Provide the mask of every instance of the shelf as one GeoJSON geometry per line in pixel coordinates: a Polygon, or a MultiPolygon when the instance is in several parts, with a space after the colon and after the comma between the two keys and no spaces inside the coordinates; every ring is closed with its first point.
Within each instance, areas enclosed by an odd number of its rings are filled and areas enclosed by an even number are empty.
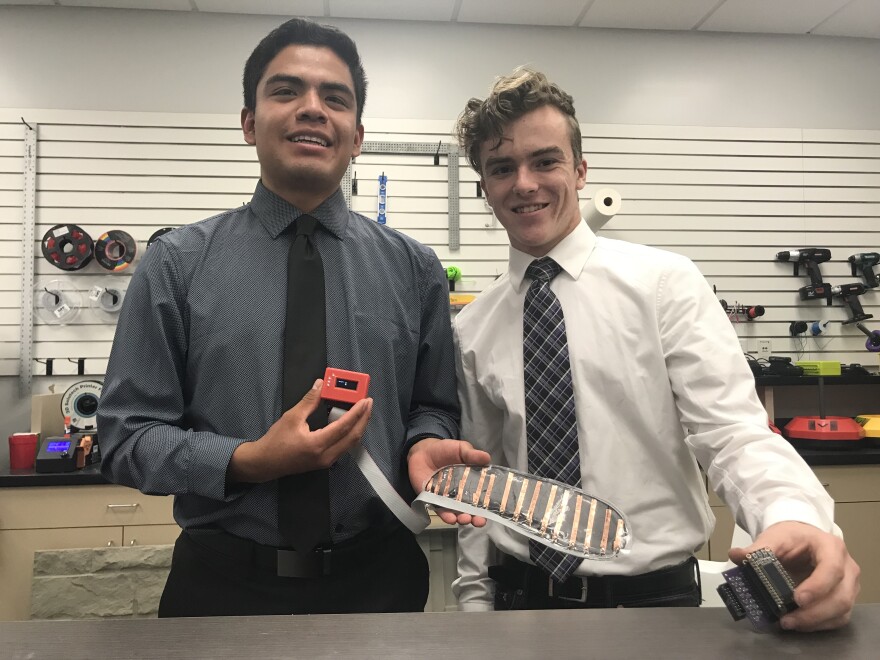
{"type": "Polygon", "coordinates": [[[824,385],[880,385],[880,375],[852,375],[830,376],[785,376],[763,375],[755,377],[755,382],[757,386],[794,386],[817,385],[820,378],[824,379],[824,385]]]}

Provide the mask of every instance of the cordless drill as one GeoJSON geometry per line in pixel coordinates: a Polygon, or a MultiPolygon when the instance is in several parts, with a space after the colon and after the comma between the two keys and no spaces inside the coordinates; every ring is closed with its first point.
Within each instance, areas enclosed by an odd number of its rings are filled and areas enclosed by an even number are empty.
{"type": "Polygon", "coordinates": [[[799,277],[799,267],[802,263],[807,269],[811,282],[809,286],[802,287],[798,291],[801,300],[825,299],[828,306],[832,304],[831,286],[824,282],[819,267],[820,263],[829,261],[831,257],[831,250],[824,248],[804,248],[796,250],[782,251],[777,253],[776,257],[777,261],[789,261],[794,262],[794,275],[799,277]]]}
{"type": "Polygon", "coordinates": [[[848,283],[831,287],[832,296],[839,296],[849,308],[852,316],[848,320],[843,322],[843,325],[857,323],[874,317],[873,315],[865,313],[858,298],[858,297],[866,292],[866,287],[860,283],[848,283]]]}
{"type": "Polygon", "coordinates": [[[867,288],[875,288],[880,286],[880,281],[872,268],[880,262],[880,253],[874,252],[858,253],[847,258],[851,265],[852,275],[857,277],[860,269],[862,275],[865,279],[867,288]]]}

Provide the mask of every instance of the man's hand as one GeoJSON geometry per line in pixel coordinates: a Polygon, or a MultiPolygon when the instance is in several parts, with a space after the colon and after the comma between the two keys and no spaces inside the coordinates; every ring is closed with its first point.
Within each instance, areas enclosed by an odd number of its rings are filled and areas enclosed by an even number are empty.
{"type": "Polygon", "coordinates": [[[265,435],[256,441],[243,443],[234,451],[228,470],[229,479],[236,482],[261,483],[285,476],[329,467],[345,452],[356,444],[363,435],[371,414],[373,399],[367,398],[359,401],[339,419],[312,433],[306,419],[318,408],[323,381],[319,379],[298,403],[284,413],[265,435]]]}
{"type": "MultiPolygon", "coordinates": [[[[467,441],[448,439],[426,438],[416,443],[410,450],[408,457],[408,465],[410,481],[416,493],[420,493],[428,479],[438,470],[448,465],[459,464],[488,465],[492,459],[488,453],[476,449],[467,441]]],[[[472,524],[476,527],[482,527],[487,523],[485,518],[441,508],[435,508],[438,515],[446,524],[472,524]]]]}
{"type": "Polygon", "coordinates": [[[837,628],[847,624],[859,590],[859,567],[849,554],[842,540],[811,525],[787,520],[770,526],[748,547],[731,549],[729,555],[733,562],[741,564],[748,552],[766,547],[773,551],[798,584],[793,594],[799,609],[783,616],[780,622],[783,628],[807,632],[837,628]]]}

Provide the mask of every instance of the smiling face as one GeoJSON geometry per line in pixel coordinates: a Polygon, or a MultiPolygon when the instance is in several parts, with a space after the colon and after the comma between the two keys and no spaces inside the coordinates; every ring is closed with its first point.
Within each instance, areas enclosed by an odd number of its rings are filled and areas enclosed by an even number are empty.
{"type": "Polygon", "coordinates": [[[512,247],[536,257],[544,256],[582,221],[577,193],[585,186],[587,165],[585,159],[576,164],[572,150],[568,125],[563,112],[552,106],[542,106],[512,121],[505,128],[500,143],[496,148],[493,140],[486,141],[480,146],[481,185],[496,216],[506,230],[512,247]]]}
{"type": "Polygon", "coordinates": [[[261,180],[267,188],[306,212],[313,210],[337,189],[351,159],[359,154],[363,138],[363,126],[356,123],[357,110],[353,82],[348,66],[329,48],[298,44],[286,47],[270,62],[257,86],[255,108],[242,110],[241,119],[245,142],[256,146],[261,168],[261,180]]]}

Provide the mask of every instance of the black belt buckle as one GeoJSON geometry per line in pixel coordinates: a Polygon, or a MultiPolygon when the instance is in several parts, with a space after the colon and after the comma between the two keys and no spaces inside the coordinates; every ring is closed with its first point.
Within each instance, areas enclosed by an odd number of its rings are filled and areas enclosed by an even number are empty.
{"type": "Polygon", "coordinates": [[[277,567],[276,574],[280,577],[307,578],[313,578],[325,576],[331,574],[331,548],[318,548],[308,553],[301,553],[294,550],[277,549],[277,567]]]}
{"type": "Polygon", "coordinates": [[[580,603],[585,603],[587,599],[587,579],[578,577],[572,578],[580,581],[580,592],[578,596],[569,595],[565,595],[558,593],[560,589],[566,583],[557,583],[553,578],[548,576],[548,597],[564,601],[580,603]]]}

